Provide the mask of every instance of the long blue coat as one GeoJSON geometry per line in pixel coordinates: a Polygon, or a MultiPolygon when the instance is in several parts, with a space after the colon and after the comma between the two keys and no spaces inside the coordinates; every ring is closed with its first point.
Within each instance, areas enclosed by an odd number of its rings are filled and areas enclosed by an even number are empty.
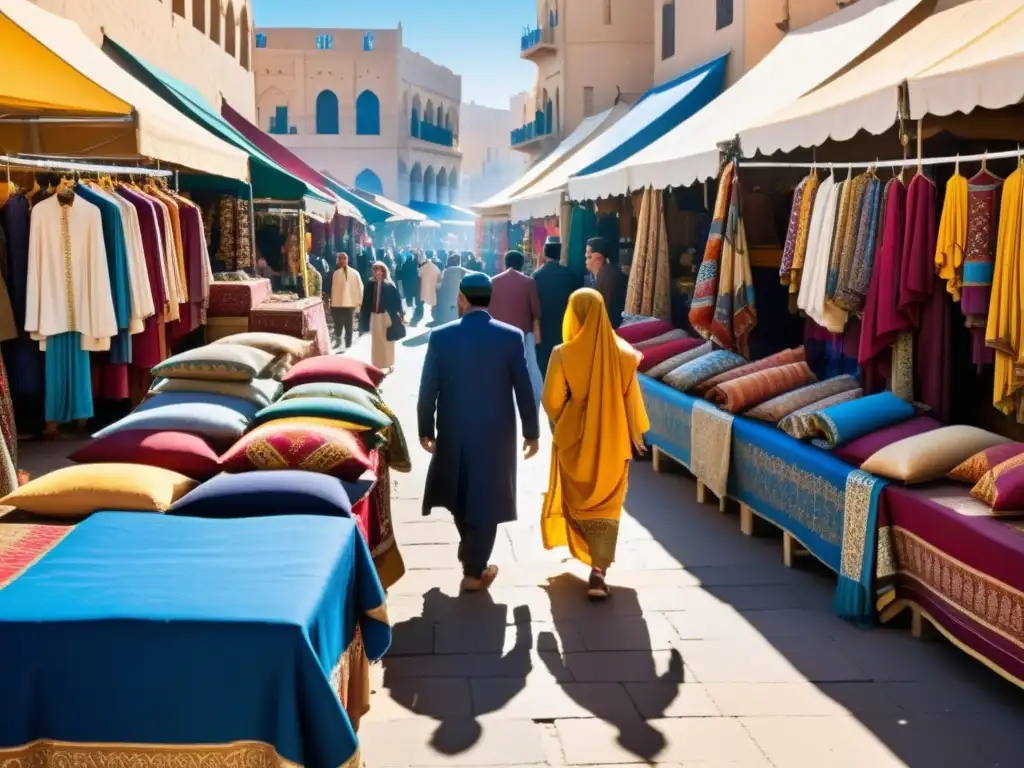
{"type": "Polygon", "coordinates": [[[422,375],[418,404],[419,437],[436,439],[436,449],[429,466],[423,500],[423,514],[428,516],[434,507],[445,508],[471,525],[483,527],[516,520],[516,481],[518,454],[516,414],[517,406],[524,439],[539,439],[538,413],[530,383],[522,331],[492,319],[488,313],[479,310],[431,331],[422,375]]]}

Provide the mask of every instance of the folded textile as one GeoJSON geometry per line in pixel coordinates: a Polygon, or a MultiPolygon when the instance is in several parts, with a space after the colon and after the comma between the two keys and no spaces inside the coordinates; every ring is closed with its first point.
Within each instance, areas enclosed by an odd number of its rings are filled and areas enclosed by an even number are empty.
{"type": "Polygon", "coordinates": [[[745,364],[746,360],[741,355],[724,350],[716,350],[708,354],[687,362],[664,376],[662,382],[677,390],[684,392],[714,376],[745,364]]]}
{"type": "Polygon", "coordinates": [[[832,406],[815,413],[812,419],[814,426],[811,436],[819,438],[820,446],[831,450],[871,432],[909,420],[917,414],[913,405],[889,392],[883,392],[850,402],[832,406]]]}
{"type": "Polygon", "coordinates": [[[654,337],[637,342],[632,342],[632,346],[639,351],[653,347],[672,341],[689,338],[689,335],[681,329],[673,329],[654,337]]]}
{"type": "Polygon", "coordinates": [[[744,412],[744,416],[776,424],[784,418],[801,409],[833,395],[859,388],[859,383],[855,377],[848,375],[842,375],[811,384],[779,395],[760,404],[744,412]]]}
{"type": "Polygon", "coordinates": [[[713,346],[712,342],[706,342],[697,347],[681,353],[677,354],[645,371],[645,375],[658,380],[662,380],[665,375],[678,368],[686,363],[713,352],[713,346]]]}
{"type": "Polygon", "coordinates": [[[701,339],[685,338],[678,338],[653,346],[648,346],[642,350],[639,371],[644,373],[670,359],[684,353],[700,347],[704,344],[701,339]]]}
{"type": "Polygon", "coordinates": [[[817,380],[806,362],[799,362],[754,372],[734,380],[718,385],[707,394],[707,398],[724,410],[734,414],[762,403],[784,392],[789,392],[817,380]]]}
{"type": "Polygon", "coordinates": [[[863,389],[859,388],[844,391],[823,399],[797,410],[780,420],[777,426],[782,431],[799,440],[809,437],[814,433],[815,425],[814,416],[820,411],[832,406],[857,400],[863,396],[863,389]]]}
{"type": "Polygon", "coordinates": [[[797,348],[784,350],[757,361],[748,363],[715,376],[703,382],[695,388],[695,393],[702,396],[720,384],[760,371],[779,366],[805,361],[807,356],[805,350],[802,346],[797,348]]]}

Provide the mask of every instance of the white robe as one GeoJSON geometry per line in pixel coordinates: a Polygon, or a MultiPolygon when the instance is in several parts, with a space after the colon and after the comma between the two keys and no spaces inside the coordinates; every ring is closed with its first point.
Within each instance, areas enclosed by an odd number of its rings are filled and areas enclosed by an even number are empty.
{"type": "Polygon", "coordinates": [[[81,349],[88,351],[109,351],[111,338],[118,333],[109,277],[100,209],[79,196],[75,196],[71,205],[62,207],[56,194],[33,206],[31,213],[27,278],[25,329],[44,348],[47,337],[69,332],[81,333],[81,349]],[[68,218],[68,253],[62,240],[62,219],[65,210],[68,218]]]}
{"type": "Polygon", "coordinates": [[[832,249],[840,187],[831,176],[821,182],[815,198],[809,227],[807,248],[797,305],[820,326],[834,332],[841,332],[846,321],[846,313],[825,300],[830,257],[832,249]]]}
{"type": "Polygon", "coordinates": [[[441,274],[441,270],[433,262],[428,260],[419,266],[418,270],[420,281],[420,299],[428,306],[433,307],[437,305],[437,289],[441,274]]]}

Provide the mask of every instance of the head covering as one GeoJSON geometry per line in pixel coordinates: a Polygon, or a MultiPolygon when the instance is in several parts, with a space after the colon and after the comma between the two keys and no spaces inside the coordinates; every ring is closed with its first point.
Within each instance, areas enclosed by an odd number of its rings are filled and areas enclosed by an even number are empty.
{"type": "Polygon", "coordinates": [[[560,260],[562,251],[562,245],[559,237],[555,236],[548,236],[543,247],[543,255],[545,259],[556,261],[560,260]]]}
{"type": "Polygon", "coordinates": [[[470,272],[460,280],[459,291],[473,306],[482,307],[487,307],[490,301],[492,290],[492,284],[490,278],[486,275],[480,272],[470,272]]]}
{"type": "Polygon", "coordinates": [[[593,252],[602,254],[609,262],[613,262],[613,253],[609,241],[603,237],[596,237],[588,239],[586,244],[591,250],[593,252]]]}

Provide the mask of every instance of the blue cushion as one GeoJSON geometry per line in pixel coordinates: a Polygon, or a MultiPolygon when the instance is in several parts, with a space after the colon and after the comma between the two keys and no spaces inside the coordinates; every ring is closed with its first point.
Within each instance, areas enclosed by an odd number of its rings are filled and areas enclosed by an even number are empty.
{"type": "Polygon", "coordinates": [[[176,403],[136,410],[120,420],[98,431],[92,437],[98,439],[127,430],[176,431],[202,436],[210,443],[221,445],[232,445],[246,430],[249,420],[236,409],[219,404],[203,403],[176,403]]]}
{"type": "Polygon", "coordinates": [[[171,506],[167,514],[182,516],[225,519],[291,515],[307,515],[345,517],[351,516],[351,505],[371,490],[374,480],[372,475],[353,482],[346,482],[326,474],[294,470],[260,471],[239,474],[220,474],[188,493],[171,506]]]}
{"type": "Polygon", "coordinates": [[[259,405],[240,397],[215,393],[196,391],[175,391],[156,394],[145,400],[135,411],[143,411],[170,405],[185,404],[205,404],[222,406],[236,411],[250,422],[260,409],[259,405]]]}
{"type": "Polygon", "coordinates": [[[815,413],[812,418],[814,423],[813,434],[816,438],[814,444],[830,450],[875,431],[901,423],[915,417],[917,413],[913,405],[888,391],[828,407],[815,413]]]}

